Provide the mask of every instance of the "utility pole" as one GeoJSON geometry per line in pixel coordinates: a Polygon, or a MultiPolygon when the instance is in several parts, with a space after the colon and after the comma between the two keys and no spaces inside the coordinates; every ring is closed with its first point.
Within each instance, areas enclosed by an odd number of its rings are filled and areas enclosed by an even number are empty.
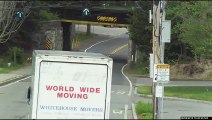
{"type": "Polygon", "coordinates": [[[154,62],[153,75],[152,91],[153,99],[153,119],[162,119],[163,104],[164,86],[163,84],[168,82],[170,79],[170,68],[168,64],[164,64],[164,56],[165,42],[170,42],[171,22],[170,20],[165,20],[165,11],[166,1],[160,0],[153,0],[153,45],[153,64],[154,62]]]}
{"type": "MultiPolygon", "coordinates": [[[[153,53],[153,63],[156,64],[160,63],[160,46],[159,44],[160,40],[159,42],[160,37],[159,33],[160,29],[159,26],[160,28],[160,0],[153,0],[153,16],[152,14],[153,18],[153,49],[152,47],[153,53]]],[[[153,119],[157,119],[158,117],[158,100],[156,96],[156,89],[157,83],[156,78],[157,80],[157,76],[154,72],[153,74],[152,90],[153,100],[153,119]]]]}

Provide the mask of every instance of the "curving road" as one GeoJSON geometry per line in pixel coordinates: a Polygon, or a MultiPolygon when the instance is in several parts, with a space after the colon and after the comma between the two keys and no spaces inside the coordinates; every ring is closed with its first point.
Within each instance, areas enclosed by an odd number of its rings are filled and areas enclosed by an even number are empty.
{"type": "Polygon", "coordinates": [[[129,118],[127,119],[132,119],[131,100],[131,95],[129,92],[131,87],[129,82],[126,78],[122,73],[122,69],[125,64],[127,63],[128,47],[128,42],[129,36],[126,34],[122,34],[104,41],[98,44],[94,44],[90,47],[84,51],[88,52],[96,52],[104,54],[109,56],[113,58],[113,66],[112,85],[111,98],[111,102],[110,119],[124,119],[129,118]]]}

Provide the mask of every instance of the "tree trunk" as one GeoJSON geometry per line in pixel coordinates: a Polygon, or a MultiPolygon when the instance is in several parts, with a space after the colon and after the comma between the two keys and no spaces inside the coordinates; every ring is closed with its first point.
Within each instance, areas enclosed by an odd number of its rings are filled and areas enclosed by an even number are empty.
{"type": "Polygon", "coordinates": [[[128,44],[129,49],[128,47],[129,50],[128,55],[128,62],[129,68],[133,68],[135,64],[135,59],[136,49],[136,45],[134,41],[130,40],[129,41],[129,46],[128,44]]]}
{"type": "Polygon", "coordinates": [[[90,35],[91,33],[91,24],[87,24],[87,33],[85,34],[90,35]]]}
{"type": "Polygon", "coordinates": [[[187,53],[186,46],[185,44],[181,46],[184,46],[182,47],[183,51],[183,58],[186,58],[187,57],[187,53]]]}
{"type": "Polygon", "coordinates": [[[16,50],[12,51],[14,52],[14,64],[15,66],[17,62],[16,57],[16,50]]]}

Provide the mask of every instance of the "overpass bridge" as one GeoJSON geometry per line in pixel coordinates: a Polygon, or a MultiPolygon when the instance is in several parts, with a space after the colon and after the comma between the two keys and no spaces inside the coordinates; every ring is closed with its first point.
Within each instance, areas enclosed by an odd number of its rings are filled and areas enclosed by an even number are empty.
{"type": "Polygon", "coordinates": [[[92,8],[88,8],[88,11],[85,11],[86,8],[79,7],[75,6],[70,6],[72,7],[50,7],[50,11],[51,11],[58,14],[60,19],[62,30],[62,44],[63,42],[62,50],[69,51],[70,51],[73,49],[71,48],[72,44],[72,38],[71,40],[72,31],[71,29],[73,24],[72,23],[86,24],[103,25],[109,25],[114,26],[127,27],[129,23],[129,19],[130,13],[128,10],[120,10],[108,9],[92,8]]]}
{"type": "Polygon", "coordinates": [[[86,8],[85,8],[74,6],[70,7],[52,7],[49,9],[53,12],[58,14],[61,19],[62,17],[62,22],[70,22],[86,24],[95,24],[100,25],[98,24],[105,25],[110,25],[123,26],[127,27],[129,23],[128,19],[130,14],[131,13],[127,10],[122,10],[108,9],[92,8],[88,8],[87,15],[83,14],[87,11],[83,12],[86,8]]]}

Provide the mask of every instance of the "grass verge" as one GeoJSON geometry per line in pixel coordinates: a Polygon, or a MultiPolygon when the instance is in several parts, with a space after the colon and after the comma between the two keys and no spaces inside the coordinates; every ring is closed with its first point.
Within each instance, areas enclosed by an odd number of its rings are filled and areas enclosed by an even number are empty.
{"type": "Polygon", "coordinates": [[[92,33],[89,35],[85,34],[87,33],[85,32],[78,31],[76,34],[76,39],[80,40],[81,41],[87,40],[92,38],[98,35],[93,33],[92,33]]]}
{"type": "Polygon", "coordinates": [[[81,42],[91,39],[97,36],[97,34],[94,34],[92,33],[88,35],[87,36],[86,32],[84,32],[78,31],[76,34],[76,35],[72,42],[72,49],[77,51],[79,49],[80,45],[81,42]]]}
{"type": "Polygon", "coordinates": [[[124,69],[124,71],[127,75],[134,76],[147,76],[148,74],[148,69],[146,68],[147,67],[142,64],[140,64],[136,63],[133,67],[130,68],[130,66],[129,68],[127,64],[126,69],[124,69]]]}
{"type": "MultiPolygon", "coordinates": [[[[174,97],[182,98],[193,99],[209,101],[212,101],[212,87],[210,86],[171,86],[173,87],[169,86],[165,86],[167,87],[164,87],[164,92],[165,96],[174,97]]],[[[139,88],[138,86],[137,93],[141,94],[145,94],[148,95],[152,94],[151,89],[153,87],[149,86],[140,86],[139,88]]]]}
{"type": "Polygon", "coordinates": [[[17,65],[9,67],[0,68],[0,73],[8,73],[14,70],[20,69],[21,68],[25,66],[23,65],[17,65]]]}
{"type": "Polygon", "coordinates": [[[136,112],[138,116],[138,119],[152,119],[152,104],[150,103],[145,103],[138,101],[140,102],[136,103],[135,110],[136,108],[136,112]]]}

